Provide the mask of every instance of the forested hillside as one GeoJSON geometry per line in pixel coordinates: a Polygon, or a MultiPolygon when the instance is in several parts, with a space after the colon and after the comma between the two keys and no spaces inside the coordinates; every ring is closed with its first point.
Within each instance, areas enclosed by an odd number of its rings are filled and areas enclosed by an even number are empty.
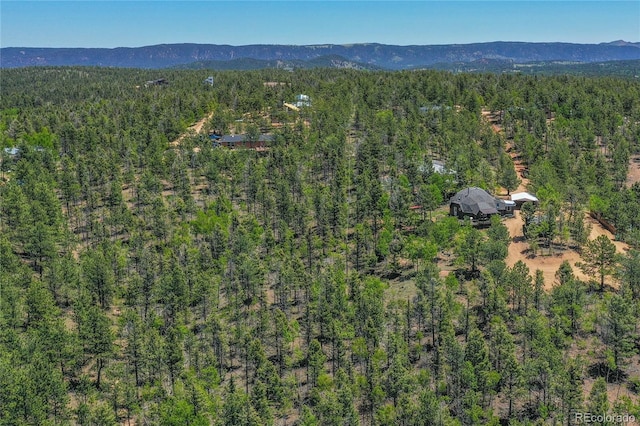
{"type": "Polygon", "coordinates": [[[623,79],[446,73],[433,71],[374,72],[318,69],[313,70],[229,72],[92,68],[21,68],[1,71],[0,89],[0,424],[163,425],[490,425],[574,424],[576,412],[640,415],[639,319],[640,311],[640,184],[629,181],[628,170],[640,153],[640,83],[623,79]],[[504,197],[524,180],[541,201],[521,212],[537,218],[526,232],[529,259],[551,259],[565,252],[579,253],[581,264],[562,263],[552,282],[520,260],[511,266],[505,261],[515,237],[508,232],[508,217],[480,230],[448,216],[447,198],[462,188],[477,186],[504,197]],[[265,150],[214,148],[207,131],[275,135],[265,150]],[[589,242],[586,211],[606,223],[629,248],[620,253],[606,235],[589,242]],[[284,107],[302,93],[309,96],[312,104],[297,111],[284,107]],[[200,133],[188,128],[211,114],[200,133]],[[431,160],[444,162],[446,170],[437,173],[431,160]],[[145,84],[163,78],[168,84],[145,84]],[[202,83],[211,74],[215,84],[202,83]]]}

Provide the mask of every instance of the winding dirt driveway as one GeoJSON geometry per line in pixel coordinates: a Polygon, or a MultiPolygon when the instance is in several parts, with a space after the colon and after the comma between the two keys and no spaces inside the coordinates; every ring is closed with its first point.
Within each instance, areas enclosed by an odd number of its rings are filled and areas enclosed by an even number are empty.
{"type": "Polygon", "coordinates": [[[170,142],[170,146],[173,147],[179,146],[184,138],[192,134],[197,134],[201,133],[203,128],[207,121],[211,120],[214,114],[215,113],[211,112],[210,113],[192,125],[183,133],[176,139],[174,141],[170,142]]]}

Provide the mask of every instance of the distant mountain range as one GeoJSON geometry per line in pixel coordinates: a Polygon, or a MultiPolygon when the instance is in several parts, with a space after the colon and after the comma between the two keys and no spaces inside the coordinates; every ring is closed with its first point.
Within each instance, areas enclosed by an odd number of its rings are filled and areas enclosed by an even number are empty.
{"type": "Polygon", "coordinates": [[[599,76],[605,76],[640,79],[640,60],[621,60],[583,63],[566,61],[537,61],[522,63],[516,63],[511,61],[482,59],[473,62],[441,63],[432,65],[428,68],[459,73],[515,73],[531,75],[554,75],[599,76]]]}
{"type": "Polygon", "coordinates": [[[177,67],[223,69],[244,69],[274,67],[288,68],[325,66],[329,67],[367,69],[388,69],[395,70],[440,67],[444,64],[465,64],[480,61],[497,61],[515,63],[561,61],[584,63],[640,59],[640,44],[621,41],[593,44],[508,42],[497,42],[466,44],[401,46],[380,44],[316,45],[251,45],[241,46],[198,44],[166,44],[134,48],[31,48],[9,47],[0,49],[0,68],[39,66],[94,66],[148,68],[164,68],[177,67]]]}
{"type": "Polygon", "coordinates": [[[378,70],[382,68],[374,65],[353,61],[337,55],[328,55],[306,60],[297,59],[291,60],[283,60],[277,59],[268,60],[248,58],[242,58],[223,61],[217,60],[210,60],[196,61],[171,67],[181,69],[200,69],[223,70],[249,70],[270,68],[291,69],[326,68],[336,68],[364,70],[378,70]]]}

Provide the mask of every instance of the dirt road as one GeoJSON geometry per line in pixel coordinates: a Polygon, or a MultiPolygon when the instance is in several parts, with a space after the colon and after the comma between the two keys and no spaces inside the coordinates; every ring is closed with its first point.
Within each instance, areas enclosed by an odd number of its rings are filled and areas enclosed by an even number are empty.
{"type": "Polygon", "coordinates": [[[197,134],[201,133],[202,130],[207,121],[211,120],[213,116],[213,111],[206,116],[192,125],[174,141],[170,142],[170,146],[175,147],[181,143],[183,139],[193,133],[197,134]]]}

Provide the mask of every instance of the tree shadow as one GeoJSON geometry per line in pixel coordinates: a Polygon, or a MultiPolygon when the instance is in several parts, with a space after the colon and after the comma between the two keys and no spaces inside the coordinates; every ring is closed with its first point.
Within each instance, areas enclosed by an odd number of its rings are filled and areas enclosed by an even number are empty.
{"type": "Polygon", "coordinates": [[[533,399],[535,400],[528,401],[523,404],[521,415],[522,413],[523,417],[531,421],[534,421],[541,418],[540,413],[540,408],[541,408],[539,399],[533,399]]]}
{"type": "Polygon", "coordinates": [[[388,271],[382,275],[382,279],[383,278],[390,280],[394,280],[402,275],[401,274],[401,273],[397,271],[388,271]]]}
{"type": "Polygon", "coordinates": [[[606,363],[602,362],[599,362],[592,364],[588,367],[587,371],[590,377],[595,379],[600,377],[604,378],[607,383],[613,383],[618,384],[623,382],[628,378],[628,374],[620,369],[615,370],[610,368],[606,363]]]}
{"type": "Polygon", "coordinates": [[[526,241],[526,237],[523,235],[517,235],[519,236],[515,236],[512,238],[512,242],[517,243],[525,242],[526,241]]]}
{"type": "Polygon", "coordinates": [[[452,271],[455,275],[458,280],[466,281],[470,281],[474,279],[476,279],[480,277],[480,271],[481,270],[477,269],[473,271],[469,269],[461,268],[459,268],[452,271]]]}

